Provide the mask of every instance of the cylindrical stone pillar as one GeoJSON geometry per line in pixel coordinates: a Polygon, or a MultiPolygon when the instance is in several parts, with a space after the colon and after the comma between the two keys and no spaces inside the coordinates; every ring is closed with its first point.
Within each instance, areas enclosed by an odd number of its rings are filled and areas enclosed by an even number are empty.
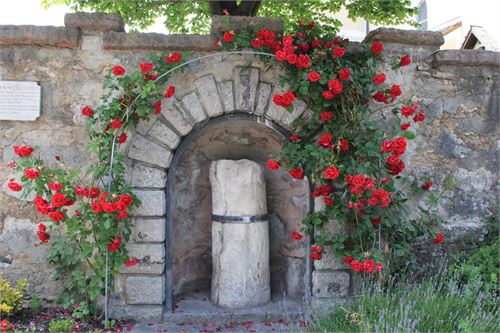
{"type": "Polygon", "coordinates": [[[211,298],[216,305],[234,309],[253,307],[265,304],[270,300],[269,236],[267,213],[266,190],[262,167],[255,162],[246,159],[237,161],[229,160],[221,160],[212,162],[210,169],[210,179],[212,187],[212,256],[213,266],[211,298]]]}

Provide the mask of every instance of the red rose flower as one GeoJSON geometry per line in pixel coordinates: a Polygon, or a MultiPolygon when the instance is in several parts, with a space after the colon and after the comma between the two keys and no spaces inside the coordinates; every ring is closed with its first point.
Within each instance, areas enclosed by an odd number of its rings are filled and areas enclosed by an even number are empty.
{"type": "Polygon", "coordinates": [[[315,25],[315,21],[310,21],[308,25],[308,29],[312,29],[315,25]]]}
{"type": "Polygon", "coordinates": [[[56,193],[54,194],[53,195],[51,201],[54,206],[57,207],[61,207],[67,204],[68,202],[68,201],[65,195],[61,193],[56,193]]]}
{"type": "Polygon", "coordinates": [[[118,143],[121,144],[125,143],[127,139],[127,135],[126,133],[122,133],[118,138],[118,143]]]}
{"type": "Polygon", "coordinates": [[[119,200],[123,202],[124,204],[128,206],[132,204],[133,202],[133,197],[127,194],[121,194],[119,200]]]}
{"type": "Polygon", "coordinates": [[[401,129],[402,131],[406,131],[411,125],[410,123],[405,123],[401,125],[401,129]]]}
{"type": "Polygon", "coordinates": [[[140,71],[144,74],[147,74],[153,70],[153,64],[148,62],[144,62],[146,63],[141,63],[139,66],[140,71]]]}
{"type": "Polygon", "coordinates": [[[401,95],[401,90],[399,85],[395,84],[391,87],[390,94],[393,98],[394,101],[394,98],[401,95]]]}
{"type": "Polygon", "coordinates": [[[296,240],[300,240],[304,237],[301,234],[296,231],[294,231],[291,233],[291,237],[296,240]]]}
{"type": "Polygon", "coordinates": [[[251,44],[251,46],[255,48],[259,48],[263,45],[263,41],[258,39],[253,39],[250,44],[251,44]]]}
{"type": "Polygon", "coordinates": [[[169,85],[166,90],[164,94],[164,97],[168,99],[169,98],[173,96],[175,92],[175,87],[171,85],[169,85]]]}
{"type": "Polygon", "coordinates": [[[386,104],[388,103],[388,96],[387,96],[381,92],[376,92],[372,97],[375,101],[386,104]]]}
{"type": "Polygon", "coordinates": [[[420,110],[419,113],[414,116],[413,119],[416,122],[421,122],[425,120],[425,112],[424,110],[420,110]]]}
{"type": "Polygon", "coordinates": [[[320,253],[310,253],[309,256],[310,259],[313,260],[321,260],[322,256],[322,254],[320,253]]]}
{"type": "Polygon", "coordinates": [[[328,82],[328,85],[331,91],[336,95],[340,94],[343,90],[343,86],[341,82],[340,81],[336,79],[333,79],[328,82]]]}
{"type": "Polygon", "coordinates": [[[6,165],[11,168],[12,168],[16,167],[16,163],[13,161],[8,161],[10,162],[6,165]]]}
{"type": "Polygon", "coordinates": [[[51,211],[53,212],[49,212],[48,215],[49,218],[56,223],[60,222],[64,217],[64,213],[60,211],[51,211]]]}
{"type": "Polygon", "coordinates": [[[26,169],[25,170],[25,176],[29,179],[35,179],[39,177],[40,175],[38,170],[33,168],[28,168],[26,169]]]}
{"type": "Polygon", "coordinates": [[[340,149],[343,151],[347,151],[349,149],[349,145],[348,140],[344,139],[341,139],[340,142],[340,149]]]}
{"type": "Polygon", "coordinates": [[[331,112],[321,112],[320,115],[321,120],[326,121],[330,120],[331,118],[332,120],[333,113],[331,112]]]}
{"type": "Polygon", "coordinates": [[[380,42],[375,41],[373,42],[372,43],[371,50],[374,54],[378,55],[379,54],[383,51],[384,47],[382,43],[380,42]]]}
{"type": "Polygon", "coordinates": [[[125,211],[122,212],[114,217],[116,217],[116,219],[120,219],[123,220],[128,218],[128,213],[125,211]]]}
{"type": "Polygon", "coordinates": [[[359,272],[363,271],[364,267],[363,263],[362,262],[358,262],[353,260],[350,264],[352,270],[356,271],[354,272],[359,272]]]}
{"type": "Polygon", "coordinates": [[[319,187],[314,191],[311,194],[312,197],[326,196],[330,194],[331,193],[333,189],[331,185],[326,185],[319,187]]]}
{"type": "Polygon", "coordinates": [[[308,74],[308,80],[311,82],[317,82],[321,77],[319,73],[315,71],[313,71],[308,74]]]}
{"type": "Polygon", "coordinates": [[[441,243],[444,239],[444,235],[442,233],[438,233],[434,239],[431,241],[436,245],[441,243]]]}
{"type": "Polygon", "coordinates": [[[349,68],[347,68],[339,71],[338,76],[340,80],[345,81],[349,80],[351,73],[349,68]]]}
{"type": "Polygon", "coordinates": [[[155,112],[153,113],[158,114],[161,112],[161,101],[159,100],[155,102],[153,106],[153,107],[155,111],[155,112]]]}
{"type": "Polygon", "coordinates": [[[329,90],[326,90],[322,92],[322,95],[324,99],[329,100],[333,99],[334,95],[333,91],[329,90]]]}
{"type": "Polygon", "coordinates": [[[32,154],[34,150],[32,147],[26,146],[18,146],[14,145],[13,148],[14,153],[19,156],[22,157],[28,157],[32,154]]]}
{"type": "Polygon", "coordinates": [[[322,135],[318,141],[318,145],[319,145],[325,148],[329,148],[331,144],[332,136],[332,134],[328,133],[326,133],[322,135]]]}
{"type": "Polygon", "coordinates": [[[370,205],[375,206],[386,207],[389,205],[390,201],[389,197],[389,193],[383,189],[376,189],[372,191],[371,197],[367,200],[370,205]]]}
{"type": "Polygon", "coordinates": [[[122,120],[118,119],[113,119],[109,124],[110,127],[114,129],[117,129],[121,127],[123,123],[122,120]]]}
{"type": "Polygon", "coordinates": [[[318,253],[322,253],[324,249],[322,248],[324,247],[318,246],[313,246],[315,245],[311,246],[311,251],[314,252],[318,253]]]}
{"type": "Polygon", "coordinates": [[[120,236],[116,236],[112,243],[109,243],[107,246],[107,247],[110,252],[115,252],[119,250],[120,245],[121,241],[121,237],[120,236]]]}
{"type": "Polygon", "coordinates": [[[332,206],[336,203],[329,197],[325,197],[324,196],[323,201],[326,206],[332,206]]]}
{"type": "Polygon", "coordinates": [[[339,177],[340,173],[340,172],[337,168],[333,166],[329,166],[328,168],[323,171],[323,176],[325,179],[329,179],[334,180],[339,177]]]}
{"type": "Polygon", "coordinates": [[[383,267],[382,263],[378,262],[375,266],[375,270],[378,272],[381,272],[383,268],[383,267]]]}
{"type": "Polygon", "coordinates": [[[286,55],[286,61],[290,64],[296,64],[298,57],[296,54],[292,53],[286,55]]]}
{"type": "Polygon", "coordinates": [[[407,54],[407,55],[402,56],[400,60],[399,64],[401,67],[409,65],[411,63],[411,59],[410,55],[407,54]]]}
{"type": "Polygon", "coordinates": [[[293,43],[293,37],[289,35],[285,35],[284,37],[283,35],[282,42],[284,46],[291,46],[293,43]]]}
{"type": "Polygon", "coordinates": [[[344,56],[346,49],[342,47],[336,46],[333,49],[332,54],[333,52],[333,58],[335,59],[344,56]]]}
{"type": "Polygon", "coordinates": [[[372,79],[372,82],[376,84],[377,85],[379,85],[385,82],[386,78],[386,75],[383,73],[382,73],[378,75],[372,79]]]}
{"type": "Polygon", "coordinates": [[[42,223],[40,223],[38,227],[37,235],[39,239],[42,243],[47,243],[50,239],[50,234],[46,233],[46,226],[42,223]]]}
{"type": "Polygon", "coordinates": [[[275,56],[278,61],[281,62],[284,60],[285,60],[286,54],[284,51],[279,50],[275,52],[275,56]]]}
{"type": "Polygon", "coordinates": [[[299,135],[295,134],[291,136],[290,135],[289,140],[290,142],[294,142],[300,139],[301,139],[299,135]]]}
{"type": "Polygon", "coordinates": [[[416,109],[416,107],[408,106],[403,106],[401,110],[401,114],[406,117],[412,116],[416,109]]]}
{"type": "Polygon", "coordinates": [[[113,203],[114,210],[118,212],[122,212],[126,210],[127,209],[127,205],[123,202],[119,200],[113,203]]]}
{"type": "Polygon", "coordinates": [[[364,261],[363,266],[363,270],[367,273],[373,273],[375,267],[375,263],[370,259],[368,259],[364,261]]]}
{"type": "Polygon", "coordinates": [[[82,112],[81,110],[83,116],[89,117],[93,116],[94,112],[89,106],[85,106],[82,110],[82,112]]]}
{"type": "Polygon", "coordinates": [[[211,44],[215,47],[220,47],[222,45],[220,41],[218,40],[214,42],[211,44]]]}
{"type": "Polygon", "coordinates": [[[97,199],[96,201],[92,202],[91,207],[91,208],[94,212],[98,214],[102,212],[103,210],[103,208],[101,204],[97,199]]]}
{"type": "Polygon", "coordinates": [[[347,264],[349,264],[355,259],[351,256],[347,256],[347,257],[342,258],[342,262],[343,261],[347,264]]]}
{"type": "Polygon", "coordinates": [[[392,142],[392,150],[393,154],[400,156],[404,154],[405,151],[407,146],[407,142],[406,138],[402,137],[396,137],[392,142]]]}
{"type": "Polygon", "coordinates": [[[125,263],[126,267],[130,267],[135,266],[138,262],[139,264],[139,259],[135,258],[131,258],[127,260],[126,261],[125,263]]]}
{"type": "Polygon", "coordinates": [[[223,36],[223,40],[227,43],[228,43],[234,40],[234,34],[230,32],[224,32],[223,36]]]}
{"type": "Polygon", "coordinates": [[[93,187],[89,189],[88,193],[88,197],[93,199],[97,197],[100,193],[100,192],[99,188],[93,187]]]}
{"type": "Polygon", "coordinates": [[[9,181],[11,182],[8,182],[8,187],[11,191],[16,192],[18,192],[22,190],[22,186],[19,184],[13,181],[9,181]]]}
{"type": "Polygon", "coordinates": [[[61,191],[63,186],[62,185],[62,184],[55,182],[50,182],[52,183],[48,184],[49,189],[51,189],[53,191],[57,192],[61,191]]]}
{"type": "Polygon", "coordinates": [[[371,221],[374,226],[377,225],[379,225],[381,223],[381,219],[380,217],[378,218],[372,218],[371,221]]]}
{"type": "Polygon", "coordinates": [[[104,212],[111,213],[115,212],[114,204],[113,203],[104,201],[105,202],[101,202],[102,208],[104,212]]]}
{"type": "Polygon", "coordinates": [[[123,76],[125,73],[125,69],[122,67],[118,65],[117,65],[113,67],[112,70],[113,75],[118,76],[123,76]]]}
{"type": "Polygon", "coordinates": [[[289,174],[294,178],[299,180],[304,178],[304,174],[302,168],[298,167],[300,168],[296,168],[289,171],[289,174]]]}
{"type": "Polygon", "coordinates": [[[268,168],[271,170],[275,171],[279,169],[281,165],[282,164],[278,161],[274,160],[268,160],[267,163],[268,168]]]}
{"type": "Polygon", "coordinates": [[[430,189],[433,185],[433,182],[431,181],[426,182],[423,186],[422,184],[422,189],[426,191],[430,189]]]}
{"type": "Polygon", "coordinates": [[[311,66],[311,61],[308,55],[300,54],[298,57],[296,67],[299,69],[303,68],[307,68],[311,66]]]}
{"type": "Polygon", "coordinates": [[[176,52],[174,52],[165,59],[165,62],[168,63],[175,63],[179,62],[182,58],[182,55],[180,53],[176,52]]]}

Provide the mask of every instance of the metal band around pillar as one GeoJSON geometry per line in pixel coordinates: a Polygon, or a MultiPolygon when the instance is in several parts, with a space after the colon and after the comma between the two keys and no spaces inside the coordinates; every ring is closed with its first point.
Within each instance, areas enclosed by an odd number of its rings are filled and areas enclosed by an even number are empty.
{"type": "Polygon", "coordinates": [[[266,222],[268,219],[268,214],[254,215],[231,216],[225,216],[212,214],[212,221],[223,223],[245,223],[262,222],[266,222]]]}

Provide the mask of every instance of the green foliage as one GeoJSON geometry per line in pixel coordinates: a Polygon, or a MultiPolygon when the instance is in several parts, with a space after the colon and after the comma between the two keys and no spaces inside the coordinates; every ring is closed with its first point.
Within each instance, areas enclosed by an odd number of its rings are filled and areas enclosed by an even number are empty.
{"type": "Polygon", "coordinates": [[[21,279],[16,282],[16,286],[11,286],[11,284],[5,279],[0,272],[0,319],[4,316],[12,315],[21,309],[24,301],[23,298],[28,284],[26,279],[21,279]]]}
{"type": "Polygon", "coordinates": [[[500,331],[499,300],[493,293],[484,293],[484,283],[476,281],[471,281],[462,285],[458,276],[442,271],[433,277],[427,277],[422,281],[416,282],[409,278],[402,279],[397,282],[392,281],[385,290],[365,288],[356,302],[347,306],[337,306],[333,313],[317,319],[309,331],[314,332],[430,332],[496,332],[500,331]]]}
{"type": "MultiPolygon", "coordinates": [[[[286,31],[290,31],[294,28],[297,21],[301,20],[307,23],[313,20],[323,25],[340,28],[340,20],[334,16],[342,7],[346,8],[351,19],[360,17],[365,18],[373,24],[393,24],[407,23],[414,24],[411,18],[416,12],[416,8],[411,7],[411,0],[395,0],[391,1],[371,0],[358,0],[354,1],[340,0],[310,0],[300,1],[291,0],[287,1],[262,1],[258,12],[258,16],[283,19],[286,31]]],[[[164,18],[164,24],[171,33],[208,33],[209,31],[211,13],[207,1],[130,0],[42,0],[42,4],[48,7],[58,4],[70,5],[75,11],[89,10],[121,14],[127,24],[136,29],[143,29],[153,24],[158,17],[164,18]]]]}
{"type": "Polygon", "coordinates": [[[68,319],[52,320],[49,324],[49,332],[52,333],[69,333],[73,332],[75,325],[75,320],[70,318],[66,318],[68,319]]]}
{"type": "Polygon", "coordinates": [[[38,296],[34,295],[31,298],[30,304],[29,307],[31,312],[35,313],[39,311],[41,309],[42,305],[41,299],[38,296]]]}

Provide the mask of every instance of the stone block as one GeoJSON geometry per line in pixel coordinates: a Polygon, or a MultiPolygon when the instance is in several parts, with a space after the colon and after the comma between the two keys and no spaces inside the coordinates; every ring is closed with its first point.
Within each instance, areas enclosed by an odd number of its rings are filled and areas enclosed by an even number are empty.
{"type": "Polygon", "coordinates": [[[236,110],[241,111],[253,112],[254,110],[256,95],[257,87],[259,80],[259,71],[257,68],[245,67],[238,67],[234,69],[235,99],[235,104],[236,110]]]}
{"type": "Polygon", "coordinates": [[[212,36],[208,35],[180,34],[171,34],[167,35],[158,33],[128,33],[108,31],[103,33],[103,45],[104,49],[113,50],[175,50],[183,51],[185,50],[198,51],[210,51],[218,49],[213,44],[215,40],[212,36]]]}
{"type": "Polygon", "coordinates": [[[137,164],[132,168],[131,175],[131,184],[133,187],[144,188],[165,188],[167,179],[167,173],[163,170],[146,166],[141,164],[137,164]]]}
{"type": "Polygon", "coordinates": [[[233,16],[232,16],[212,16],[212,20],[211,29],[212,34],[220,34],[226,31],[232,31],[237,32],[241,31],[244,27],[251,26],[255,27],[257,30],[261,29],[265,29],[270,30],[276,32],[279,36],[283,31],[283,22],[279,19],[274,19],[262,17],[233,16]]]}
{"type": "Polygon", "coordinates": [[[269,100],[272,88],[270,84],[262,82],[260,82],[258,87],[257,94],[257,99],[255,107],[255,113],[260,115],[264,115],[266,107],[267,107],[269,100]]]}
{"type": "Polygon", "coordinates": [[[133,266],[129,267],[124,266],[119,269],[120,273],[125,274],[142,274],[159,275],[164,272],[165,262],[165,248],[164,244],[152,243],[144,243],[140,244],[127,244],[127,248],[129,252],[129,257],[139,259],[139,263],[133,266]]]}
{"type": "Polygon", "coordinates": [[[233,90],[233,81],[229,80],[230,81],[224,81],[219,83],[219,89],[222,103],[224,110],[224,112],[231,112],[235,111],[234,97],[233,90]]]}
{"type": "Polygon", "coordinates": [[[191,122],[187,116],[182,109],[177,100],[172,98],[168,99],[164,99],[162,102],[162,109],[161,114],[176,131],[182,136],[186,135],[192,130],[193,126],[191,122]]]}
{"type": "Polygon", "coordinates": [[[136,131],[144,136],[146,136],[155,122],[156,122],[156,117],[149,117],[149,119],[147,120],[140,120],[138,123],[136,127],[136,131]]]}
{"type": "Polygon", "coordinates": [[[165,215],[166,207],[166,203],[165,192],[160,190],[139,190],[135,189],[134,192],[135,194],[141,202],[141,206],[133,211],[133,216],[161,216],[165,215]]]}
{"type": "Polygon", "coordinates": [[[64,23],[66,27],[74,28],[78,28],[84,31],[111,31],[124,32],[124,22],[122,17],[118,14],[94,13],[90,13],[80,12],[78,13],[71,13],[65,14],[64,19],[64,23]]]}
{"type": "Polygon", "coordinates": [[[500,67],[500,54],[499,52],[476,49],[472,50],[440,50],[434,54],[434,58],[432,62],[433,67],[439,67],[440,65],[471,66],[487,66],[500,67]]]}
{"type": "Polygon", "coordinates": [[[137,321],[158,321],[162,320],[163,313],[164,309],[164,305],[125,305],[123,306],[114,306],[110,307],[110,313],[112,318],[119,319],[131,319],[137,321]]]}
{"type": "Polygon", "coordinates": [[[138,243],[147,242],[165,242],[165,232],[166,222],[165,218],[159,218],[143,219],[139,218],[134,220],[134,225],[132,237],[134,241],[138,243]]]}
{"type": "Polygon", "coordinates": [[[172,150],[176,148],[180,142],[180,137],[171,129],[161,121],[157,120],[153,125],[148,134],[151,137],[157,140],[161,143],[165,145],[172,150]]]}
{"type": "Polygon", "coordinates": [[[284,112],[280,122],[286,126],[290,126],[294,120],[300,117],[304,111],[306,107],[305,102],[304,102],[300,100],[296,100],[293,104],[293,108],[292,112],[288,112],[288,111],[284,112]]]}
{"type": "Polygon", "coordinates": [[[312,284],[313,296],[320,297],[347,297],[349,294],[350,278],[350,274],[345,271],[314,271],[312,278],[312,284]]]}
{"type": "Polygon", "coordinates": [[[200,99],[203,106],[209,117],[214,117],[222,114],[223,110],[219,96],[216,82],[213,75],[207,75],[196,80],[195,85],[197,88],[200,99]]]}
{"type": "Polygon", "coordinates": [[[184,106],[184,110],[194,119],[195,123],[198,123],[206,119],[206,115],[203,110],[203,108],[195,92],[191,92],[182,98],[182,102],[184,106]]]}
{"type": "Polygon", "coordinates": [[[380,41],[390,43],[394,43],[410,45],[427,46],[431,46],[438,48],[445,42],[441,32],[414,30],[406,30],[391,28],[377,28],[377,29],[370,31],[363,41],[366,43],[374,41],[380,41]]]}
{"type": "Polygon", "coordinates": [[[0,45],[33,45],[52,46],[62,48],[75,48],[79,47],[79,41],[80,33],[77,29],[62,27],[44,26],[44,27],[28,25],[0,25],[0,45]]]}
{"type": "Polygon", "coordinates": [[[127,278],[126,291],[127,289],[127,304],[145,304],[149,305],[162,304],[165,298],[165,282],[164,276],[132,276],[127,278]]]}
{"type": "Polygon", "coordinates": [[[156,143],[141,136],[136,136],[130,148],[128,155],[129,158],[150,164],[158,166],[165,168],[169,167],[172,157],[172,152],[156,143]]]}
{"type": "Polygon", "coordinates": [[[83,36],[82,39],[81,51],[94,51],[101,50],[102,48],[102,38],[99,36],[83,36]]]}

